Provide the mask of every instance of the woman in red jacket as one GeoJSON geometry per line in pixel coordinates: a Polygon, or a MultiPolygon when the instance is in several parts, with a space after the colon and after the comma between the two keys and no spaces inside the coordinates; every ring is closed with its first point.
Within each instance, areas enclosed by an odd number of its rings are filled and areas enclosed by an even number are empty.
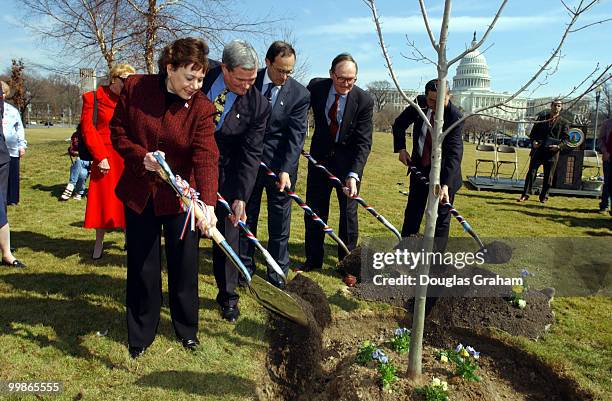
{"type": "Polygon", "coordinates": [[[92,156],[90,184],[88,194],[84,228],[96,228],[96,239],[92,256],[94,260],[101,259],[103,252],[103,239],[107,230],[119,228],[125,229],[125,221],[123,205],[115,194],[115,188],[123,170],[123,161],[120,155],[113,149],[110,137],[109,123],[112,117],[123,86],[124,80],[130,75],[135,73],[135,69],[128,64],[117,64],[110,70],[110,84],[106,86],[101,86],[94,92],[88,92],[83,95],[83,107],[81,117],[82,132],[86,145],[92,156]],[[93,122],[95,110],[94,104],[97,99],[97,113],[95,127],[93,122]]]}
{"type": "Polygon", "coordinates": [[[213,116],[217,114],[215,107],[200,90],[208,64],[208,47],[201,39],[186,38],[175,41],[164,49],[159,60],[159,75],[136,75],[127,79],[110,126],[113,145],[124,160],[125,166],[115,192],[125,205],[127,248],[127,277],[126,300],[129,354],[133,358],[139,357],[154,340],[159,321],[162,303],[161,278],[161,236],[163,231],[168,274],[168,294],[171,318],[176,336],[185,348],[193,350],[198,346],[199,294],[198,290],[199,236],[197,232],[183,227],[187,216],[172,188],[158,176],[159,165],[153,155],[155,151],[163,152],[174,173],[189,181],[190,187],[199,192],[200,198],[206,205],[205,218],[197,222],[200,232],[205,233],[217,223],[214,211],[218,181],[219,152],[215,141],[213,116]]]}

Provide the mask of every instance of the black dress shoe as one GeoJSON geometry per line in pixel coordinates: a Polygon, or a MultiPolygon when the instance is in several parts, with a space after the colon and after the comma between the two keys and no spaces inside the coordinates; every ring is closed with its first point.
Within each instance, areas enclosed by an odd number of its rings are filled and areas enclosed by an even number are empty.
{"type": "Polygon", "coordinates": [[[8,266],[16,268],[25,268],[27,267],[24,263],[17,259],[16,259],[11,262],[7,262],[3,260],[2,261],[2,265],[8,266]]]}
{"type": "Polygon", "coordinates": [[[200,344],[199,340],[196,338],[194,339],[182,339],[181,342],[183,347],[191,351],[195,351],[200,344]]]}
{"type": "Polygon", "coordinates": [[[322,266],[315,266],[307,263],[297,268],[296,271],[308,272],[322,269],[322,266]]]}
{"type": "Polygon", "coordinates": [[[236,321],[240,315],[240,312],[238,306],[223,306],[221,310],[221,314],[223,319],[227,320],[228,322],[232,323],[236,322],[236,321]]]}
{"type": "Polygon", "coordinates": [[[133,359],[135,359],[142,355],[145,351],[148,348],[146,347],[141,347],[133,346],[129,346],[128,350],[129,350],[130,357],[133,359]]]}

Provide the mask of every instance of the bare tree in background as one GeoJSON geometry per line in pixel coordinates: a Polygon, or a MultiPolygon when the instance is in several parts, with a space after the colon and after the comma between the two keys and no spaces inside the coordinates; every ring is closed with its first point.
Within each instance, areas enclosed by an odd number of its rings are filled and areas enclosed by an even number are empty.
{"type": "Polygon", "coordinates": [[[381,112],[384,108],[390,98],[391,92],[393,89],[393,85],[389,82],[385,80],[375,81],[371,82],[366,86],[367,92],[371,94],[374,101],[375,107],[374,112],[381,112]]]}
{"type": "MultiPolygon", "coordinates": [[[[569,18],[561,37],[550,55],[523,86],[502,102],[477,109],[470,113],[465,114],[463,118],[451,125],[443,133],[444,96],[437,96],[434,126],[432,130],[432,161],[429,179],[429,194],[427,202],[424,241],[424,252],[432,252],[433,243],[440,191],[441,145],[446,134],[472,114],[485,114],[488,109],[500,108],[526,90],[543,74],[546,78],[556,70],[555,62],[568,35],[593,25],[593,23],[580,27],[576,26],[579,18],[595,6],[596,0],[581,1],[574,7],[569,6],[561,0],[562,7],[566,10],[569,18]]],[[[438,93],[445,93],[447,89],[447,80],[449,68],[469,53],[481,47],[497,23],[508,0],[503,0],[481,39],[450,60],[447,56],[447,43],[451,16],[452,0],[445,0],[439,36],[436,38],[423,0],[418,0],[426,33],[436,56],[433,60],[425,56],[420,50],[413,46],[414,50],[421,60],[430,61],[437,72],[438,84],[438,93]]],[[[427,286],[420,286],[416,289],[408,366],[408,375],[415,378],[422,374],[422,350],[427,286]]],[[[374,0],[363,0],[371,11],[382,52],[388,69],[395,86],[409,104],[414,107],[428,127],[432,128],[424,113],[415,102],[403,93],[393,68],[391,59],[385,44],[379,14],[374,0]]],[[[594,84],[588,85],[584,93],[594,89],[596,85],[609,78],[610,65],[606,65],[594,84]]],[[[429,266],[426,262],[419,270],[418,275],[429,275],[429,266]]]]}
{"type": "Polygon", "coordinates": [[[271,24],[277,21],[266,18],[256,20],[231,6],[235,3],[229,0],[23,0],[25,15],[28,27],[41,36],[44,40],[56,42],[62,46],[62,53],[58,55],[58,61],[62,61],[62,54],[76,56],[78,64],[97,65],[98,60],[104,60],[107,68],[118,62],[129,62],[151,73],[156,71],[155,58],[162,46],[175,38],[187,36],[197,36],[205,38],[213,49],[221,49],[227,35],[255,36],[264,35],[271,24]]]}
{"type": "Polygon", "coordinates": [[[18,110],[21,116],[22,121],[25,121],[25,115],[27,107],[27,100],[24,79],[24,65],[22,60],[12,59],[10,78],[8,83],[11,88],[11,100],[13,104],[18,110]]]}
{"type": "Polygon", "coordinates": [[[43,41],[56,43],[60,45],[61,49],[57,55],[59,64],[63,62],[67,55],[77,58],[77,63],[91,65],[103,60],[109,70],[116,61],[122,59],[123,54],[132,42],[132,38],[134,26],[134,16],[129,14],[130,10],[124,0],[23,0],[23,5],[26,13],[25,18],[26,26],[40,36],[43,41]]]}

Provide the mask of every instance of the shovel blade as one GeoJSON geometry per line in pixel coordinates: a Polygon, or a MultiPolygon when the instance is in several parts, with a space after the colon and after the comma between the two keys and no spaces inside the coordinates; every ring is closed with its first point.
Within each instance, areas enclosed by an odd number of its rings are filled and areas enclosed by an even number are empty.
{"type": "Polygon", "coordinates": [[[253,275],[249,285],[251,291],[259,303],[267,309],[283,317],[303,326],[308,326],[308,320],[302,308],[292,296],[271,284],[257,275],[253,275]]]}

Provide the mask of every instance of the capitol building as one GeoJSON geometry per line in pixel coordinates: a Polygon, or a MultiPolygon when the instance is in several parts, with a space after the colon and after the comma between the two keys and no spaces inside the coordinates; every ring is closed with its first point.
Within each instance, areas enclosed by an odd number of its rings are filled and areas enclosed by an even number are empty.
{"type": "MultiPolygon", "coordinates": [[[[512,95],[506,92],[502,93],[495,92],[491,90],[491,80],[489,75],[489,71],[486,59],[478,50],[474,50],[461,59],[454,76],[451,91],[453,103],[466,112],[472,112],[478,109],[507,101],[512,95]]],[[[511,100],[506,104],[499,107],[486,110],[484,113],[489,116],[497,117],[507,120],[524,120],[526,116],[528,103],[528,99],[520,96],[511,100]]],[[[472,46],[476,45],[476,36],[474,33],[474,38],[472,42],[472,46]]]]}

